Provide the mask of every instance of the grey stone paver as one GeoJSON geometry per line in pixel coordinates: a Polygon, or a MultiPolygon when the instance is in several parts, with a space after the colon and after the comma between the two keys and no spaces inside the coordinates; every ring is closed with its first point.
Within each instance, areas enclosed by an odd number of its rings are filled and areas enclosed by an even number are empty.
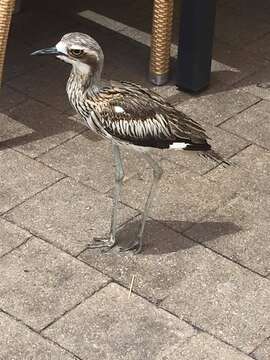
{"type": "MultiPolygon", "coordinates": [[[[41,161],[78,180],[81,182],[94,188],[101,192],[108,192],[114,185],[114,165],[112,155],[111,143],[88,131],[82,134],[40,157],[41,161]]],[[[146,166],[145,161],[138,156],[133,151],[129,151],[124,148],[120,150],[123,160],[124,170],[126,179],[130,178],[138,173],[141,173],[146,166]]]]}
{"type": "MultiPolygon", "coordinates": [[[[167,161],[161,161],[164,170],[164,174],[159,184],[156,199],[151,209],[150,215],[155,219],[163,221],[169,221],[174,229],[182,230],[188,227],[190,222],[198,221],[213,209],[217,208],[230,198],[235,196],[234,191],[230,191],[225,185],[212,182],[201,176],[193,174],[187,170],[177,166],[167,161]]],[[[141,179],[134,178],[127,182],[124,187],[122,193],[122,202],[132,207],[138,209],[142,210],[147,196],[152,178],[152,171],[146,170],[141,179]]],[[[194,154],[194,161],[196,161],[197,154],[194,154]]]]}
{"type": "Polygon", "coordinates": [[[0,96],[0,109],[1,113],[6,110],[8,110],[12,108],[26,100],[27,98],[26,96],[12,89],[7,86],[2,86],[0,96]]]}
{"type": "Polygon", "coordinates": [[[257,191],[263,193],[269,193],[270,189],[269,179],[270,163],[270,153],[267,151],[255,145],[252,145],[242,151],[231,159],[234,165],[226,168],[219,167],[211,171],[205,176],[208,180],[213,181],[222,186],[229,191],[239,193],[239,191],[257,191]]]}
{"type": "Polygon", "coordinates": [[[16,321],[5,314],[0,312],[0,336],[1,340],[0,355],[0,359],[7,360],[75,360],[78,359],[58,346],[49,341],[44,339],[39,335],[32,331],[20,322],[16,321]]]}
{"type": "Polygon", "coordinates": [[[223,90],[217,92],[211,93],[211,88],[209,92],[198,97],[194,97],[189,100],[183,102],[178,105],[177,108],[193,118],[195,120],[204,125],[205,124],[217,125],[234,115],[255,103],[260,99],[253,95],[247,93],[238,89],[227,90],[221,89],[223,90]]]}
{"type": "Polygon", "coordinates": [[[235,84],[241,80],[249,76],[265,66],[269,66],[269,61],[262,57],[248,51],[246,51],[246,45],[244,49],[238,46],[232,46],[232,44],[226,44],[222,41],[215,41],[214,45],[213,54],[212,67],[211,65],[212,75],[212,79],[211,83],[216,80],[220,81],[225,84],[235,86],[235,90],[241,90],[241,88],[233,84],[235,84]]]}
{"type": "Polygon", "coordinates": [[[4,141],[10,146],[31,157],[36,157],[72,137],[85,130],[84,126],[53,109],[47,106],[33,100],[29,100],[16,107],[8,113],[9,118],[3,121],[4,141]]]}
{"type": "Polygon", "coordinates": [[[240,4],[239,7],[235,7],[234,11],[230,8],[225,6],[219,8],[217,12],[215,32],[217,38],[222,40],[231,45],[244,49],[246,44],[256,40],[264,35],[270,31],[270,26],[269,21],[258,19],[258,17],[254,16],[254,12],[248,14],[247,12],[244,18],[241,10],[240,4]]]}
{"type": "Polygon", "coordinates": [[[226,3],[226,7],[230,10],[235,11],[242,14],[243,17],[252,17],[252,18],[257,20],[258,21],[267,21],[267,23],[269,19],[268,17],[268,13],[270,9],[270,5],[268,1],[266,0],[261,0],[260,4],[260,8],[258,9],[257,5],[251,0],[227,0],[226,3]]]}
{"type": "Polygon", "coordinates": [[[8,115],[3,112],[3,113],[0,114],[0,124],[1,128],[0,141],[0,148],[3,149],[7,148],[10,144],[11,147],[14,146],[17,141],[21,142],[21,141],[25,142],[30,141],[30,140],[33,136],[32,137],[33,130],[29,127],[22,123],[13,119],[8,115]]]}
{"type": "Polygon", "coordinates": [[[270,358],[270,339],[266,339],[252,354],[256,360],[269,360],[270,358]]]}
{"type": "Polygon", "coordinates": [[[19,76],[32,71],[41,67],[41,63],[36,62],[34,58],[28,55],[33,51],[32,47],[25,43],[26,35],[25,37],[26,26],[24,29],[24,34],[23,38],[17,39],[12,38],[12,36],[9,37],[6,56],[6,64],[9,65],[4,67],[4,72],[3,77],[4,83],[19,76]]]}
{"type": "MultiPolygon", "coordinates": [[[[6,215],[7,218],[28,229],[39,236],[44,237],[51,242],[73,254],[77,254],[85,248],[92,240],[93,236],[103,236],[109,232],[112,202],[109,198],[102,195],[70,179],[64,179],[36,196],[28,201],[17,207],[6,215]]],[[[119,225],[136,215],[135,211],[124,206],[121,206],[118,219],[119,225]]]]}
{"type": "Polygon", "coordinates": [[[261,102],[253,106],[234,117],[230,119],[220,126],[225,129],[227,129],[234,133],[239,135],[253,142],[266,148],[270,149],[269,141],[270,135],[270,128],[269,124],[270,120],[270,101],[261,101],[261,102]]]}
{"type": "MultiPolygon", "coordinates": [[[[183,280],[197,268],[196,262],[201,263],[201,257],[211,262],[211,257],[207,251],[201,246],[178,233],[157,222],[149,220],[146,225],[144,237],[144,246],[142,254],[138,256],[134,256],[124,253],[120,255],[113,251],[105,256],[97,250],[89,249],[82,253],[79,257],[90,265],[106,274],[110,274],[112,278],[128,287],[134,274],[135,277],[134,286],[134,291],[156,303],[162,300],[172,291],[178,288],[183,280]]],[[[119,242],[123,247],[137,235],[139,222],[128,223],[128,224],[122,228],[119,234],[119,242]]],[[[205,221],[201,225],[211,229],[214,233],[222,225],[224,233],[233,233],[240,230],[231,222],[209,222],[205,221]]],[[[167,221],[167,225],[173,226],[173,223],[167,221]]],[[[228,261],[227,266],[232,267],[228,261]]]]}
{"type": "MultiPolygon", "coordinates": [[[[48,105],[53,107],[58,110],[62,112],[64,111],[72,113],[72,110],[67,98],[65,88],[65,81],[67,80],[67,76],[70,70],[69,67],[59,63],[55,61],[54,66],[49,63],[49,64],[39,69],[34,70],[23,75],[8,82],[7,84],[16,89],[27,95],[48,105]],[[36,81],[37,78],[40,81],[36,81]]],[[[35,62],[38,62],[37,58],[35,62]]]]}
{"type": "MultiPolygon", "coordinates": [[[[217,1],[216,38],[214,42],[211,83],[207,89],[196,95],[175,88],[175,58],[172,59],[172,77],[166,86],[156,87],[148,82],[149,48],[125,35],[79,17],[78,12],[86,9],[84,0],[69,3],[59,0],[54,3],[32,1],[17,14],[13,15],[0,100],[0,212],[8,212],[0,217],[0,360],[90,360],[94,359],[167,360],[269,360],[269,306],[269,166],[268,121],[270,90],[270,62],[268,41],[270,32],[269,14],[270,0],[221,0],[217,1]],[[80,30],[91,35],[101,44],[105,57],[103,77],[107,79],[128,80],[152,88],[205,127],[212,140],[213,147],[224,157],[231,157],[235,165],[224,168],[190,153],[154,151],[154,156],[161,159],[165,172],[146,226],[143,254],[134,256],[114,250],[106,254],[85,247],[94,236],[102,236],[109,231],[112,200],[110,199],[114,178],[110,145],[72,121],[74,113],[68,102],[64,85],[71,67],[51,57],[30,57],[31,51],[55,45],[64,33],[80,30]],[[128,299],[128,290],[133,274],[135,278],[133,288],[137,294],[128,299]],[[181,317],[208,332],[192,329],[181,317]],[[117,285],[106,285],[110,277],[123,286],[117,285]],[[179,319],[160,308],[160,304],[176,314],[179,319]],[[49,328],[42,335],[35,333],[50,324],[49,328]],[[81,256],[76,259],[64,252],[81,256]],[[32,234],[39,235],[43,240],[35,238],[32,234]],[[45,337],[47,333],[56,343],[45,337]],[[26,324],[35,327],[33,332],[26,324]],[[81,356],[72,355],[73,350],[81,356]],[[61,345],[72,351],[61,349],[61,345]]],[[[109,0],[99,0],[87,8],[121,23],[146,32],[140,39],[150,39],[152,2],[135,1],[128,7],[125,0],[118,0],[118,7],[112,6],[109,0]]],[[[152,175],[145,161],[123,149],[126,174],[122,202],[142,211],[152,175]]],[[[122,204],[120,210],[118,239],[123,246],[136,236],[139,224],[138,212],[122,204]]],[[[173,42],[177,44],[181,2],[175,2],[173,42]]],[[[126,35],[134,35],[133,31],[126,28],[126,35]]]]}
{"type": "Polygon", "coordinates": [[[171,291],[169,295],[161,304],[161,306],[183,319],[188,321],[247,353],[252,351],[268,336],[270,329],[270,304],[269,300],[270,292],[270,281],[247,270],[215,254],[209,250],[196,248],[192,248],[193,251],[189,255],[184,275],[175,288],[171,291]],[[191,256],[195,251],[200,253],[196,256],[191,256]]]}
{"type": "MultiPolygon", "coordinates": [[[[207,133],[210,138],[209,142],[213,148],[217,152],[225,159],[229,158],[239,152],[248,145],[249,142],[225,131],[219,128],[210,126],[205,127],[207,133]]],[[[164,151],[163,157],[187,168],[191,171],[199,174],[203,174],[217,166],[217,162],[210,159],[205,159],[204,157],[196,156],[193,152],[183,151],[182,152],[169,150],[170,151],[164,151]]]]}
{"type": "Polygon", "coordinates": [[[270,89],[269,85],[270,81],[270,68],[269,63],[268,65],[259,69],[257,69],[257,71],[251,75],[245,78],[237,84],[237,87],[253,95],[269,101],[270,99],[270,89]]]}
{"type": "Polygon", "coordinates": [[[179,104],[181,102],[191,98],[191,96],[187,93],[178,89],[176,85],[175,85],[173,81],[172,81],[162,86],[149,86],[149,88],[156,93],[170,101],[170,103],[172,98],[173,100],[174,105],[175,103],[179,104]]]}
{"type": "Polygon", "coordinates": [[[128,299],[128,290],[124,289],[118,285],[112,283],[86,301],[47,329],[43,333],[63,346],[71,351],[84,360],[92,359],[117,360],[123,359],[130,360],[159,359],[166,358],[169,349],[181,344],[196,333],[193,328],[175,317],[153,306],[145,300],[135,295],[128,299]]]}
{"type": "Polygon", "coordinates": [[[0,235],[1,233],[0,242],[0,256],[1,256],[7,253],[11,250],[19,245],[29,238],[30,238],[31,234],[15,225],[1,218],[0,219],[0,235]]]}
{"type": "Polygon", "coordinates": [[[255,42],[250,43],[247,48],[251,52],[267,59],[270,60],[270,33],[266,34],[266,35],[259,39],[255,42]]]}
{"type": "Polygon", "coordinates": [[[209,224],[217,222],[220,226],[209,228],[206,223],[200,223],[195,225],[184,233],[191,238],[204,244],[218,252],[227,256],[234,261],[254,270],[265,276],[269,274],[270,270],[270,246],[269,242],[270,222],[270,198],[268,194],[251,193],[242,193],[239,197],[235,198],[223,207],[222,207],[205,219],[209,224]],[[224,233],[223,223],[225,224],[232,221],[235,225],[239,231],[224,233]]]}
{"type": "Polygon", "coordinates": [[[19,319],[22,320],[36,330],[40,330],[68,310],[93,293],[108,282],[108,278],[77,260],[42,241],[34,238],[1,259],[0,266],[1,277],[0,282],[0,308],[19,319]]]}
{"type": "Polygon", "coordinates": [[[12,150],[5,150],[0,153],[0,171],[1,175],[0,182],[0,212],[6,211],[31,196],[63,177],[61,174],[47,167],[12,150]]]}
{"type": "MultiPolygon", "coordinates": [[[[251,357],[244,354],[221,342],[213,337],[210,336],[205,333],[199,333],[198,335],[193,337],[187,341],[181,346],[177,347],[177,346],[168,354],[166,360],[188,360],[192,359],[197,360],[251,360],[251,357]]],[[[162,356],[159,360],[163,360],[162,356]]]]}

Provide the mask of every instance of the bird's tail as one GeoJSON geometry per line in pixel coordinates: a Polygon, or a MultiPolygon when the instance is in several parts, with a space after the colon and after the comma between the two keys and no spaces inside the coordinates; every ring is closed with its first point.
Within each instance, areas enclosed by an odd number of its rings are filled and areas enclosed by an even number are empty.
{"type": "Polygon", "coordinates": [[[220,162],[224,165],[229,166],[233,164],[228,160],[225,160],[221,155],[212,149],[210,147],[210,149],[206,151],[200,152],[200,156],[201,156],[205,158],[210,159],[218,163],[220,163],[220,162]]]}
{"type": "Polygon", "coordinates": [[[233,164],[230,161],[226,160],[218,153],[211,148],[211,145],[206,142],[204,143],[194,143],[189,145],[184,149],[187,150],[194,151],[198,151],[199,155],[205,158],[210,159],[218,163],[224,163],[222,164],[229,166],[233,164]]]}

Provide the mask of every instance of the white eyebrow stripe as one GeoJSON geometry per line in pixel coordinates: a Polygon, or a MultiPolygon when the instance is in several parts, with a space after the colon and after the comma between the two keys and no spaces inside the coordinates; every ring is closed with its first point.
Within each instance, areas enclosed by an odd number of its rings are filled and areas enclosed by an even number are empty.
{"type": "Polygon", "coordinates": [[[70,46],[70,49],[72,49],[85,50],[85,47],[75,44],[74,44],[70,46]]]}

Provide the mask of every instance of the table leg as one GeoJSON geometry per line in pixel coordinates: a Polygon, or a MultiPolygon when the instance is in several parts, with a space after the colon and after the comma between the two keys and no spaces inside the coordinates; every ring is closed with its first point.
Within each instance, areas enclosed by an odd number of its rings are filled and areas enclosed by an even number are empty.
{"type": "Polygon", "coordinates": [[[15,2],[15,0],[0,0],[0,84],[1,84],[3,69],[5,57],[7,42],[9,31],[11,21],[12,13],[14,8],[15,2]]]}
{"type": "Polygon", "coordinates": [[[201,91],[209,85],[211,70],[212,49],[213,43],[215,19],[216,7],[216,0],[182,0],[182,5],[178,53],[177,66],[177,78],[176,85],[180,88],[184,90],[195,92],[201,91]]]}
{"type": "Polygon", "coordinates": [[[150,81],[156,85],[161,85],[168,81],[169,76],[170,58],[171,35],[172,33],[173,7],[173,0],[154,0],[153,16],[152,33],[151,44],[150,67],[150,81]]]}

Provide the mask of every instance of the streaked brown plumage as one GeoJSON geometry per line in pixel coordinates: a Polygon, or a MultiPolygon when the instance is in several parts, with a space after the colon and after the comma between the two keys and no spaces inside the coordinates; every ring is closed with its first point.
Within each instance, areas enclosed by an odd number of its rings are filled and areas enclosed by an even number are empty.
{"type": "MultiPolygon", "coordinates": [[[[95,114],[92,118],[97,132],[107,135],[111,135],[115,140],[140,146],[162,148],[167,148],[175,142],[181,142],[189,144],[202,144],[207,147],[206,142],[207,136],[200,125],[177,110],[168,103],[161,97],[156,94],[137,85],[127,82],[118,83],[114,82],[110,85],[104,86],[95,94],[86,93],[84,101],[89,103],[89,106],[95,114]],[[116,112],[115,107],[123,108],[123,112],[116,112]]],[[[89,114],[86,118],[89,119],[89,114]]]]}
{"type": "Polygon", "coordinates": [[[74,109],[81,115],[85,122],[91,129],[112,142],[116,168],[116,181],[110,240],[98,240],[90,247],[113,247],[116,243],[115,235],[116,231],[116,210],[119,200],[119,196],[123,178],[123,169],[118,145],[130,145],[141,152],[153,169],[154,178],[150,193],[147,200],[140,230],[137,241],[127,249],[135,249],[138,254],[142,248],[142,237],[147,214],[154,195],[155,186],[158,182],[162,174],[162,168],[144,151],[154,148],[164,149],[169,148],[199,151],[216,160],[221,160],[220,156],[212,151],[205,130],[196,122],[175,108],[158,95],[148,89],[126,81],[120,82],[105,82],[100,79],[103,66],[103,53],[98,43],[88,35],[79,33],[65,34],[56,47],[37,51],[33,55],[54,54],[63,61],[72,64],[72,70],[67,85],[67,91],[70,102],[74,109]]]}

